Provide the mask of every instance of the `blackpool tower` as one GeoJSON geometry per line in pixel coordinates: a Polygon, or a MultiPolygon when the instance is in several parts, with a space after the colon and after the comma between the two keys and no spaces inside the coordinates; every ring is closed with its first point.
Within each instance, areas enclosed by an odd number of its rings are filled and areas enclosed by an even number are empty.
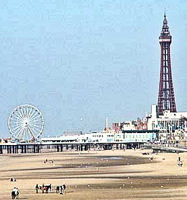
{"type": "Polygon", "coordinates": [[[159,91],[158,98],[158,113],[159,115],[163,115],[163,111],[168,110],[171,112],[176,112],[176,106],[174,92],[173,84],[172,79],[171,63],[170,52],[170,45],[172,41],[172,37],[170,34],[170,33],[166,17],[165,13],[164,16],[164,17],[162,29],[159,39],[159,41],[161,49],[161,54],[160,73],[159,91]]]}

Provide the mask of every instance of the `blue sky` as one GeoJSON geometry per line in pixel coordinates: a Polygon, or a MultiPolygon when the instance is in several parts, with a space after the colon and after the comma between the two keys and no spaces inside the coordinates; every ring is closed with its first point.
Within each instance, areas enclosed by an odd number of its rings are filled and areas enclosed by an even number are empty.
{"type": "Polygon", "coordinates": [[[160,50],[158,39],[162,25],[164,9],[166,9],[167,17],[173,41],[171,47],[172,69],[177,107],[177,111],[187,111],[186,101],[187,97],[186,89],[187,81],[186,77],[187,71],[187,44],[186,40],[187,30],[187,1],[163,0],[85,0],[21,0],[17,1],[7,0],[0,2],[0,53],[0,137],[8,136],[7,121],[10,112],[17,106],[21,104],[31,104],[37,106],[41,111],[45,119],[44,135],[59,135],[68,130],[80,131],[99,130],[103,128],[105,117],[109,116],[109,122],[117,122],[144,116],[150,112],[151,104],[157,104],[160,61],[160,50]]]}

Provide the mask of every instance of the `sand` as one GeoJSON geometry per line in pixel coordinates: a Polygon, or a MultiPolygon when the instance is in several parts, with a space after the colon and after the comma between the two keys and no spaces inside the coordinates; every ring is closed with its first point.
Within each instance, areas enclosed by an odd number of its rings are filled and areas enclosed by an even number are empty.
{"type": "Polygon", "coordinates": [[[33,154],[5,155],[0,155],[0,200],[5,200],[10,199],[10,193],[14,186],[18,187],[20,191],[20,195],[19,199],[32,200],[56,200],[60,199],[69,200],[103,200],[120,199],[137,200],[141,199],[152,200],[156,199],[163,200],[182,200],[187,199],[187,153],[175,154],[177,153],[169,153],[151,154],[151,151],[147,150],[113,150],[110,151],[68,152],[33,154]],[[40,190],[38,194],[35,193],[35,186],[37,183],[41,185],[44,184],[52,184],[53,190],[47,194],[42,194],[40,190]],[[67,186],[66,192],[64,195],[56,194],[54,189],[56,185],[66,184],[67,186]],[[184,163],[182,167],[177,166],[177,159],[180,156],[184,163]],[[16,182],[11,182],[10,179],[12,177],[16,178],[16,182]],[[149,152],[149,155],[142,155],[143,152],[149,152]],[[45,158],[48,162],[44,163],[45,158]],[[53,163],[49,161],[53,159],[53,163]]]}

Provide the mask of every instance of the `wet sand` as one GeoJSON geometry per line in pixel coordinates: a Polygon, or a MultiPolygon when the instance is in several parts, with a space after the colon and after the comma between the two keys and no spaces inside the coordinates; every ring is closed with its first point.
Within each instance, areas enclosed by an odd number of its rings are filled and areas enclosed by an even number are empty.
{"type": "Polygon", "coordinates": [[[18,187],[20,191],[20,199],[37,200],[56,200],[60,199],[75,200],[123,199],[136,200],[143,199],[152,200],[156,199],[163,200],[182,200],[187,199],[187,153],[180,154],[172,153],[162,153],[158,154],[142,155],[143,152],[148,152],[148,150],[125,150],[127,151],[117,150],[113,151],[101,151],[79,152],[68,152],[33,154],[11,155],[0,155],[0,200],[5,200],[10,199],[10,192],[14,186],[18,187]],[[40,190],[38,194],[36,194],[34,188],[37,183],[40,185],[52,183],[53,191],[43,195],[40,190]],[[56,194],[54,189],[56,185],[67,184],[67,189],[65,195],[56,194]],[[184,163],[183,167],[177,166],[177,159],[179,155],[184,163]],[[10,177],[15,177],[17,181],[15,182],[10,182],[10,177]],[[44,159],[48,159],[48,163],[44,163],[44,159]],[[53,163],[49,161],[53,159],[53,163]]]}

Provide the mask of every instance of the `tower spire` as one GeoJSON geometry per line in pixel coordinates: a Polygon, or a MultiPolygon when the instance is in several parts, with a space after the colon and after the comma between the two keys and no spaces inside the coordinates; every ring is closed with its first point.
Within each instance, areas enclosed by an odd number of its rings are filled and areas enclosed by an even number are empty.
{"type": "Polygon", "coordinates": [[[159,39],[159,41],[161,49],[161,56],[160,75],[159,91],[158,100],[158,111],[159,115],[163,115],[163,111],[166,110],[170,110],[170,112],[176,112],[176,108],[174,92],[173,84],[172,79],[171,63],[170,54],[170,45],[172,41],[172,36],[170,35],[169,28],[165,12],[164,14],[164,17],[163,24],[161,32],[159,39]]]}
{"type": "Polygon", "coordinates": [[[169,28],[166,16],[166,14],[164,11],[164,17],[162,29],[161,34],[163,36],[170,36],[169,28]]]}

